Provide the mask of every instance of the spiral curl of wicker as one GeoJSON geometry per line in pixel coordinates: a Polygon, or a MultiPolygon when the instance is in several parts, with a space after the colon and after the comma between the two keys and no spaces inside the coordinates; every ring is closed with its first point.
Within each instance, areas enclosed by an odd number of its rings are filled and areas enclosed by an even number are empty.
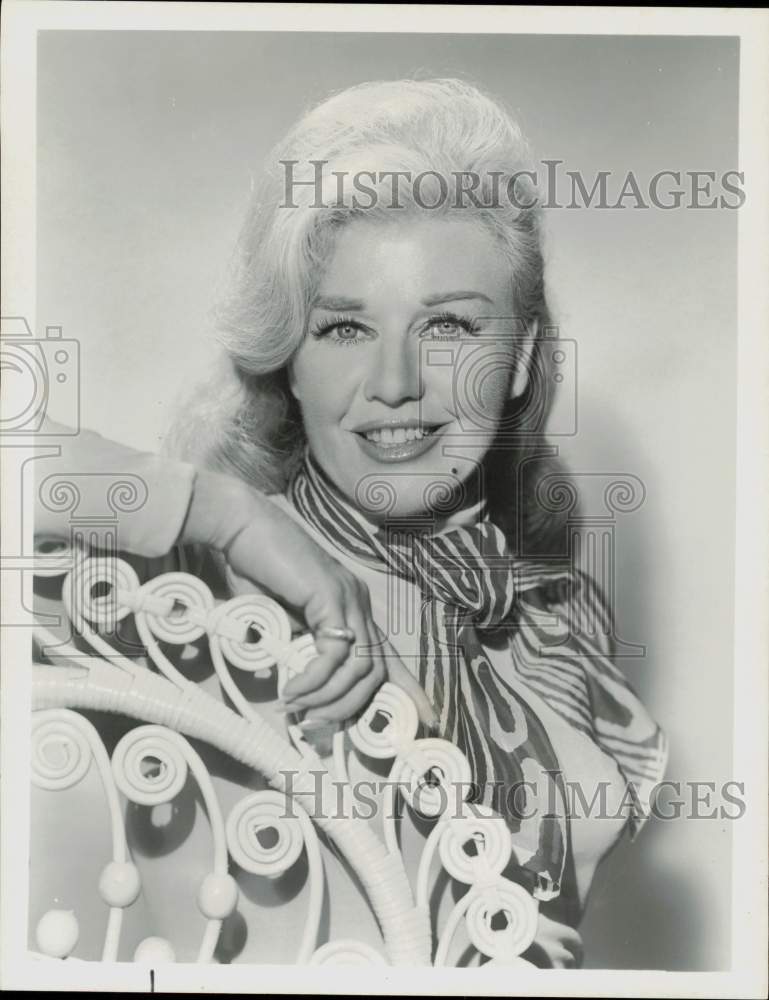
{"type": "MultiPolygon", "coordinates": [[[[228,871],[230,857],[245,871],[271,878],[287,870],[306,851],[310,885],[309,904],[296,955],[297,964],[341,964],[444,965],[457,926],[464,920],[471,943],[494,964],[529,964],[519,957],[533,941],[538,917],[537,903],[524,889],[501,876],[513,852],[512,837],[499,816],[475,806],[450,814],[440,783],[464,782],[469,790],[471,776],[467,760],[453,744],[437,738],[420,739],[417,709],[402,689],[385,682],[356,723],[334,734],[332,758],[324,763],[298,726],[289,725],[287,738],[278,733],[241,694],[232,670],[259,676],[277,670],[278,691],[317,655],[310,636],[292,639],[289,619],[276,601],[254,594],[217,603],[205,583],[187,573],[166,573],[143,584],[128,562],[73,551],[62,589],[63,603],[75,631],[94,651],[90,656],[39,627],[34,634],[49,663],[33,664],[32,778],[37,786],[57,792],[73,787],[95,764],[108,802],[112,833],[112,858],[100,875],[99,893],[110,909],[101,960],[117,960],[123,914],[141,892],[140,874],[130,858],[119,797],[145,806],[173,801],[191,773],[200,789],[213,836],[213,864],[198,888],[197,904],[206,921],[196,960],[211,963],[222,923],[238,904],[238,885],[228,871]],[[385,795],[402,794],[411,809],[436,821],[423,849],[415,891],[410,885],[399,849],[391,807],[385,811],[384,843],[366,820],[354,814],[350,785],[342,816],[338,813],[339,781],[347,781],[349,752],[393,761],[385,795]],[[316,826],[333,841],[359,879],[380,925],[385,955],[363,942],[338,939],[317,947],[324,887],[323,864],[316,826]],[[263,774],[273,789],[249,794],[224,818],[205,765],[186,737],[201,740],[263,774]],[[189,681],[165,655],[159,643],[187,644],[205,637],[220,685],[235,710],[189,681]],[[427,875],[436,852],[451,877],[468,886],[439,935],[431,926],[427,875]],[[97,731],[78,709],[113,712],[140,721],[117,745],[110,759],[97,731]],[[103,635],[130,614],[155,671],[114,650],[103,635]],[[268,847],[258,833],[268,827],[275,833],[268,847]],[[491,918],[501,910],[508,919],[501,929],[491,918]],[[470,840],[475,845],[471,856],[462,848],[470,840]]],[[[77,915],[51,908],[36,925],[38,956],[61,959],[72,956],[78,940],[77,915]]],[[[133,960],[153,964],[175,960],[172,944],[153,935],[140,943],[133,960]]]]}

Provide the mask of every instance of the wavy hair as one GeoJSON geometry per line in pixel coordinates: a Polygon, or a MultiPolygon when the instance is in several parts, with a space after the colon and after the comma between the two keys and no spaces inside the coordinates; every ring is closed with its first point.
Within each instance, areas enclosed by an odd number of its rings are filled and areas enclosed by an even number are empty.
{"type": "Polygon", "coordinates": [[[393,180],[382,172],[405,171],[426,176],[419,205],[411,188],[397,191],[403,213],[423,211],[434,202],[436,180],[471,173],[480,177],[473,205],[459,208],[448,198],[430,214],[456,211],[491,232],[509,264],[517,316],[536,335],[526,393],[508,406],[502,426],[531,431],[513,446],[500,437],[484,459],[490,513],[505,532],[516,554],[563,552],[566,513],[537,500],[538,483],[565,481],[541,432],[553,399],[549,352],[543,350],[543,332],[552,325],[545,290],[540,209],[528,167],[531,155],[519,127],[501,105],[471,84],[455,79],[404,80],[361,83],[334,95],[308,111],[270,153],[237,243],[227,292],[216,312],[216,332],[223,354],[213,378],[197,389],[174,423],[164,449],[204,466],[233,474],[267,493],[282,491],[306,443],[298,405],[289,390],[287,365],[306,334],[308,314],[338,229],[354,218],[392,217],[393,180]],[[373,205],[364,207],[348,192],[340,197],[334,171],[372,171],[373,205]],[[299,171],[315,161],[323,161],[322,208],[314,183],[293,184],[287,208],[287,164],[299,171]],[[514,198],[500,199],[501,192],[514,192],[514,198]]]}

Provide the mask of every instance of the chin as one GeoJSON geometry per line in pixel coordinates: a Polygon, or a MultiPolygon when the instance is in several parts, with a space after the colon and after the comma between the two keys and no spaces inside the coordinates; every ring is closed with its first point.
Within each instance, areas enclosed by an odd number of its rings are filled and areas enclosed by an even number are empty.
{"type": "Polygon", "coordinates": [[[374,520],[386,518],[408,518],[423,519],[431,517],[443,518],[462,509],[469,501],[467,489],[462,479],[453,473],[452,465],[440,471],[428,468],[408,470],[404,468],[395,471],[391,469],[372,469],[361,475],[350,494],[352,500],[364,515],[374,520]]]}
{"type": "Polygon", "coordinates": [[[477,479],[474,475],[480,465],[484,448],[477,458],[464,447],[458,456],[443,454],[439,449],[410,461],[380,463],[343,446],[348,442],[337,442],[332,461],[326,461],[316,453],[316,459],[332,481],[363,516],[375,522],[390,518],[440,519],[449,516],[474,503],[477,495],[477,479]]]}

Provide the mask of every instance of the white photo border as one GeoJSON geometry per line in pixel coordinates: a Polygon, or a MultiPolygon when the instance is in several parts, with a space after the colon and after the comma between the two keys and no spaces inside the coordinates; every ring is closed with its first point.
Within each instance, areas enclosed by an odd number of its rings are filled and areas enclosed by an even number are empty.
{"type": "MultiPolygon", "coordinates": [[[[746,819],[733,828],[732,971],[713,973],[584,970],[508,973],[500,969],[380,968],[375,982],[353,969],[324,967],[171,965],[155,970],[155,991],[450,995],[745,997],[766,996],[767,916],[767,730],[769,634],[769,292],[769,14],[760,10],[478,6],[440,5],[440,33],[735,36],[740,38],[739,168],[745,173],[751,208],[739,214],[739,300],[734,685],[734,773],[750,775],[753,792],[746,819]]],[[[35,329],[35,274],[36,34],[40,30],[324,31],[434,33],[436,6],[420,5],[35,2],[9,0],[2,9],[2,203],[4,227],[2,266],[2,315],[25,316],[35,329]]],[[[127,963],[37,962],[27,954],[27,877],[29,844],[28,715],[30,694],[28,629],[3,627],[1,632],[3,670],[0,676],[2,779],[2,898],[0,902],[0,971],[3,989],[85,989],[147,991],[148,970],[127,963]]],[[[30,551],[31,538],[16,539],[20,501],[18,486],[7,474],[2,481],[3,541],[5,554],[30,551]]],[[[31,582],[26,580],[25,606],[31,607],[31,582]]],[[[3,591],[4,611],[13,596],[3,591]]]]}

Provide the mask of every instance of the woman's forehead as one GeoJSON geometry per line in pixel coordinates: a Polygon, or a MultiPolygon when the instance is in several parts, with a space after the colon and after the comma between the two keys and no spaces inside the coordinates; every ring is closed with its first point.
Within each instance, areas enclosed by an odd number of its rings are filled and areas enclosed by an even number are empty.
{"type": "Polygon", "coordinates": [[[458,216],[403,215],[384,219],[357,218],[340,228],[318,286],[318,296],[324,298],[361,296],[394,287],[403,293],[407,291],[422,292],[425,296],[436,297],[445,292],[460,290],[471,291],[495,303],[511,289],[511,277],[508,263],[492,233],[472,218],[458,216]]]}

